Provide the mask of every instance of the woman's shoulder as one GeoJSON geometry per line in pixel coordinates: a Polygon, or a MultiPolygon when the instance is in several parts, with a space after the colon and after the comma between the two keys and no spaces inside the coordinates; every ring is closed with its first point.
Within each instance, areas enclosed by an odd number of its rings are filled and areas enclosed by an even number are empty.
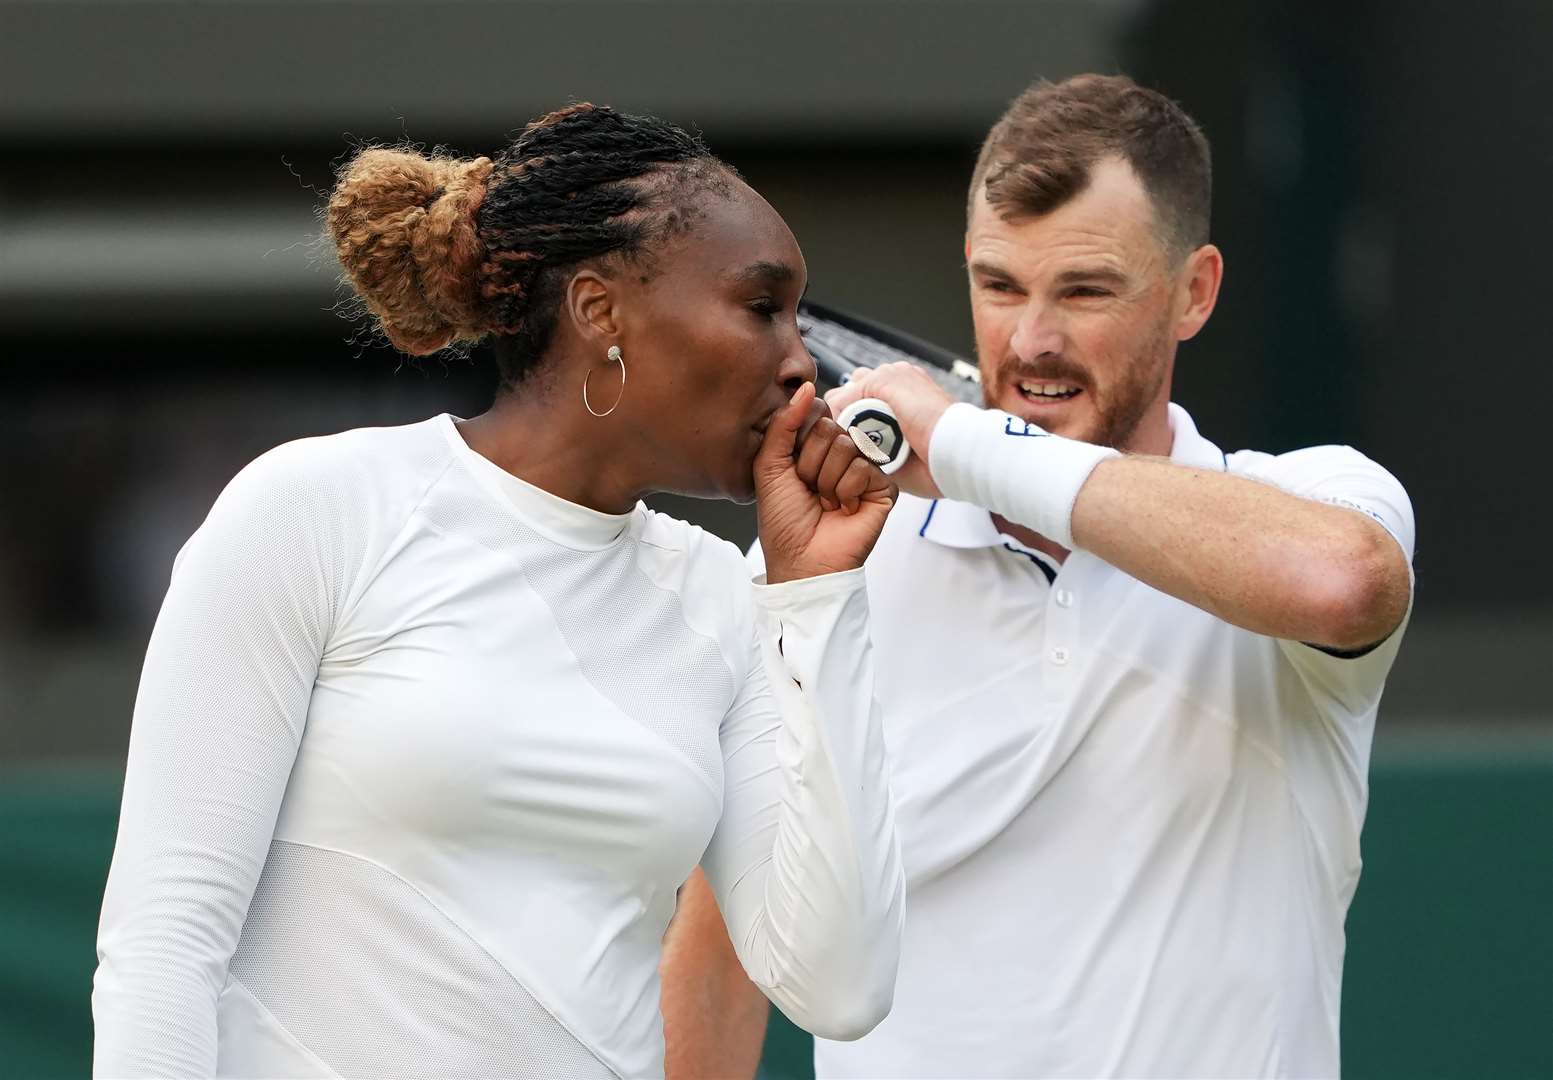
{"type": "MultiPolygon", "coordinates": [[[[255,458],[227,484],[176,559],[174,573],[205,581],[226,580],[313,582],[339,596],[370,551],[381,550],[381,540],[398,532],[420,498],[441,476],[436,449],[438,434],[430,422],[401,428],[362,429],[287,442],[255,458]]],[[[451,456],[444,449],[441,471],[451,456]]]]}
{"type": "Polygon", "coordinates": [[[390,512],[405,499],[416,499],[447,468],[452,456],[437,419],[395,427],[367,427],[289,441],[261,454],[236,474],[217,500],[213,513],[283,512],[289,517],[325,516],[332,518],[390,512]]]}

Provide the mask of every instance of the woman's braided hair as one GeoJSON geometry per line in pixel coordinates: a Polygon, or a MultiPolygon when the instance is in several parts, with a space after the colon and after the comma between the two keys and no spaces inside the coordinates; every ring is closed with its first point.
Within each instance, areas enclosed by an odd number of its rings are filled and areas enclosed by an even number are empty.
{"type": "Polygon", "coordinates": [[[423,356],[458,342],[475,342],[494,334],[504,387],[516,386],[533,370],[549,345],[566,282],[580,264],[607,257],[647,264],[654,242],[688,226],[697,213],[691,196],[710,189],[726,195],[733,172],[695,137],[663,121],[584,103],[553,112],[529,124],[497,159],[462,160],[405,149],[371,148],[360,151],[341,170],[325,216],[346,276],[391,343],[406,353],[423,356]]]}

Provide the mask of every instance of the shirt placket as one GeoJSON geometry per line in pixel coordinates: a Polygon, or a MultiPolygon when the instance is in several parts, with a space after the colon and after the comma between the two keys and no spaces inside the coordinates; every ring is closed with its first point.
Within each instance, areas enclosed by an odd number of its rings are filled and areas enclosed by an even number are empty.
{"type": "MultiPolygon", "coordinates": [[[[1077,553],[1070,553],[1067,559],[1056,568],[1055,575],[1044,581],[1047,585],[1042,633],[1042,649],[1044,694],[1054,717],[1065,711],[1071,691],[1077,656],[1078,624],[1077,553]]],[[[1003,545],[1007,550],[1036,564],[1043,579],[1047,579],[1051,571],[1036,553],[1005,536],[1003,545]]]]}
{"type": "Polygon", "coordinates": [[[1079,553],[1070,553],[1052,583],[1046,599],[1045,631],[1043,665],[1046,672],[1046,692],[1049,702],[1054,709],[1065,710],[1071,695],[1080,654],[1079,625],[1081,567],[1075,565],[1080,559],[1079,553]]]}

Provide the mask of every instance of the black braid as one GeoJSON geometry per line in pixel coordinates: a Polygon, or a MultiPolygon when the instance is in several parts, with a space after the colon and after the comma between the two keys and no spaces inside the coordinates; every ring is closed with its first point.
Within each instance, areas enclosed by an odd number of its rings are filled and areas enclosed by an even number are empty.
{"type": "Polygon", "coordinates": [[[698,139],[659,119],[621,114],[607,107],[579,104],[532,122],[498,159],[477,217],[479,237],[487,252],[478,280],[498,331],[495,344],[504,389],[517,386],[537,365],[552,337],[564,288],[571,272],[584,261],[609,256],[646,264],[652,241],[686,224],[694,208],[675,205],[705,187],[725,191],[734,171],[714,157],[698,139]],[[650,174],[664,183],[631,183],[650,174]]]}

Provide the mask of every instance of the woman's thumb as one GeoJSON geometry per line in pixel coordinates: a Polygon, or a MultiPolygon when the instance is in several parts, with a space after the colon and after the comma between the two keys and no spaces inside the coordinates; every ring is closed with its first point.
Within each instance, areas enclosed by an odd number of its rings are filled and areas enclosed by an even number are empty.
{"type": "Polygon", "coordinates": [[[813,382],[806,382],[796,391],[788,404],[774,414],[768,426],[766,434],[756,459],[757,469],[774,465],[783,470],[790,465],[798,433],[802,426],[816,393],[813,382]]]}

